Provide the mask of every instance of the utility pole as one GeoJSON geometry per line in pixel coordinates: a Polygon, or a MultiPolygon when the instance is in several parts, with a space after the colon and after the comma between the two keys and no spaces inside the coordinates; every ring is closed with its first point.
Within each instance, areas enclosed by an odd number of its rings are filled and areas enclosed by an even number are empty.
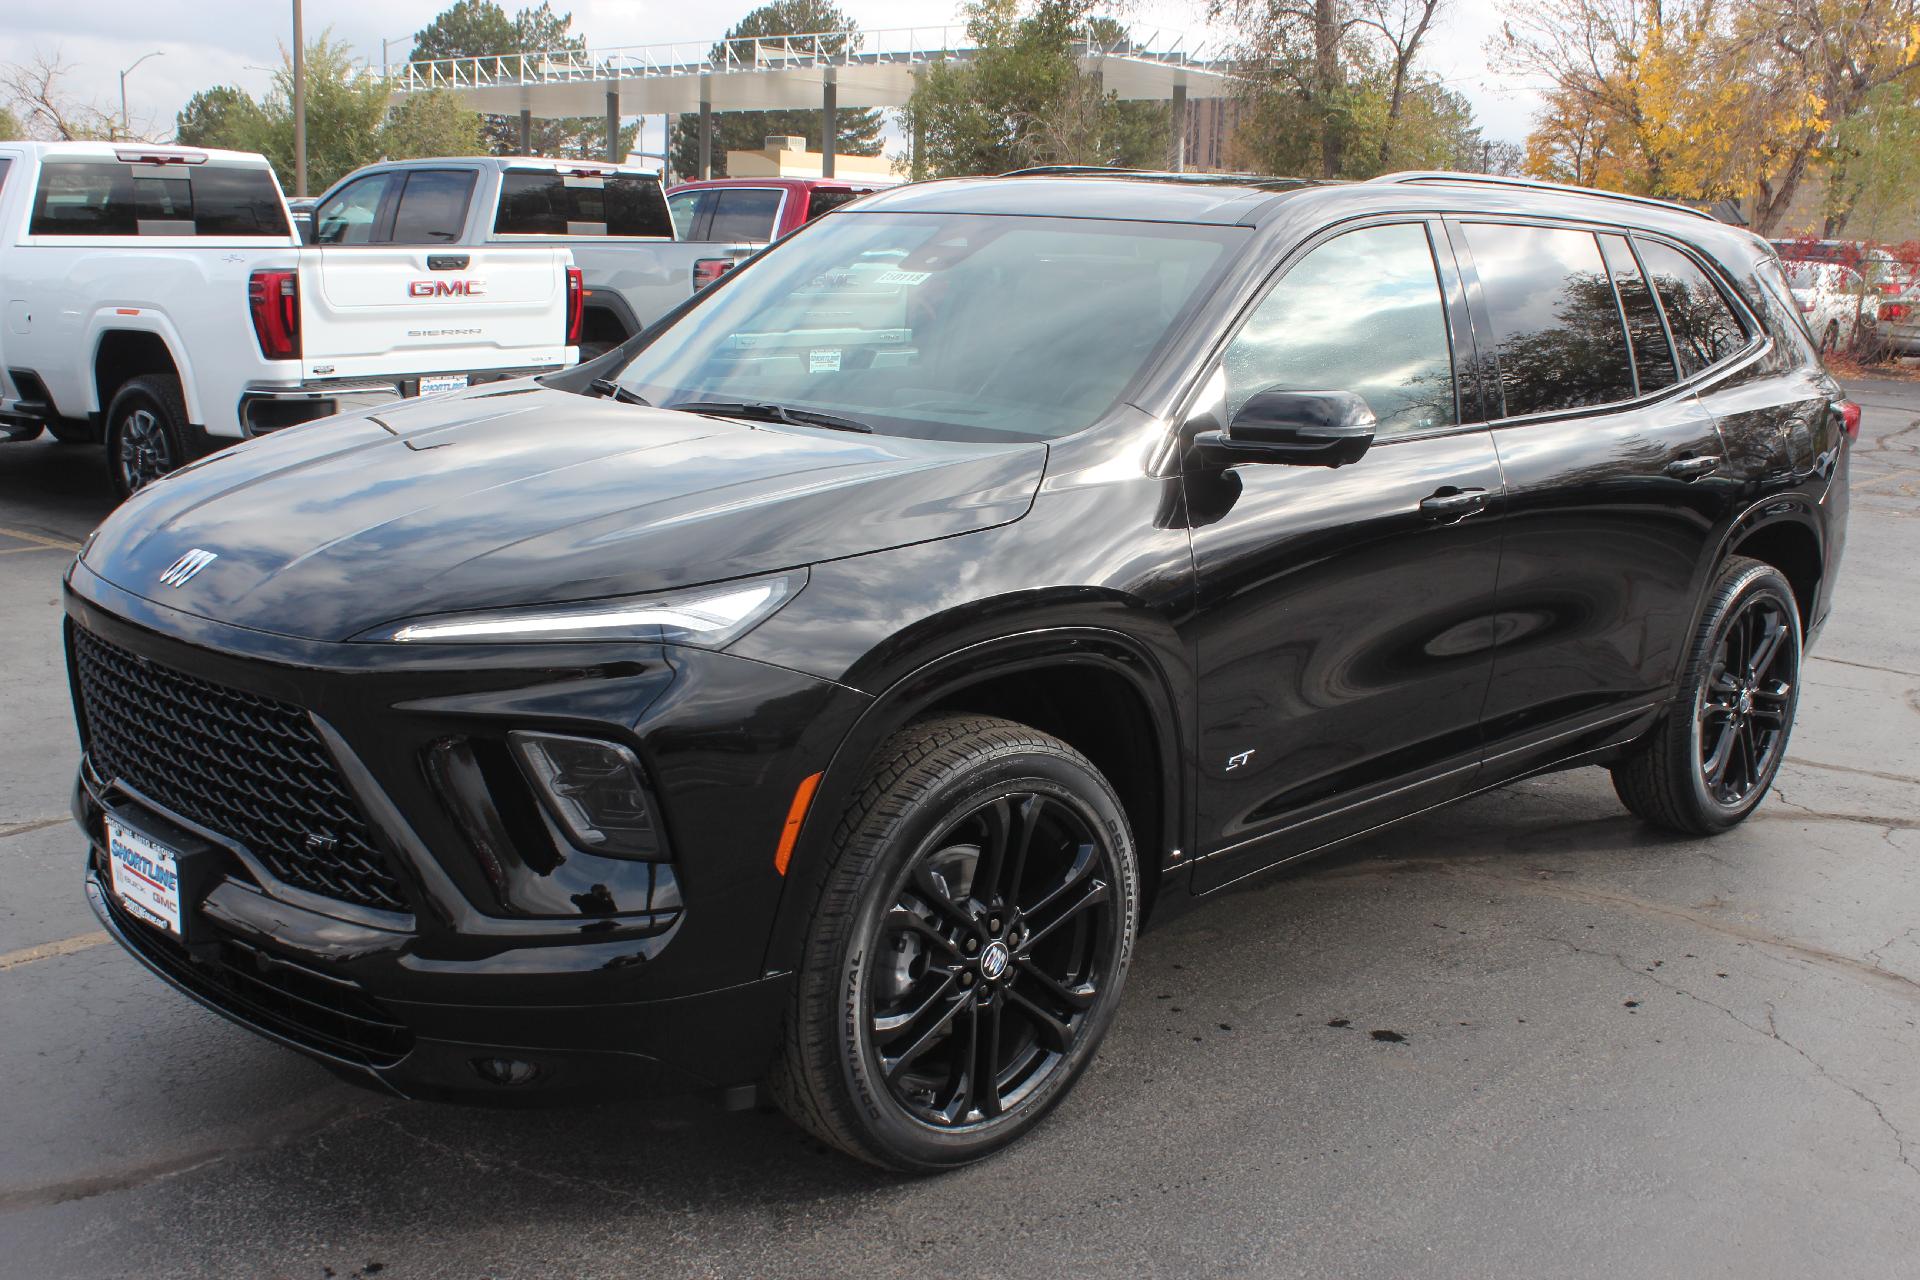
{"type": "Polygon", "coordinates": [[[306,197],[308,193],[306,136],[306,95],[304,79],[304,43],[302,13],[302,0],[292,0],[293,84],[296,166],[296,197],[306,197]]]}
{"type": "Polygon", "coordinates": [[[147,59],[164,55],[162,51],[154,51],[143,55],[127,68],[119,72],[121,116],[121,126],[120,131],[123,137],[130,137],[130,126],[126,90],[126,79],[129,74],[147,59]]]}

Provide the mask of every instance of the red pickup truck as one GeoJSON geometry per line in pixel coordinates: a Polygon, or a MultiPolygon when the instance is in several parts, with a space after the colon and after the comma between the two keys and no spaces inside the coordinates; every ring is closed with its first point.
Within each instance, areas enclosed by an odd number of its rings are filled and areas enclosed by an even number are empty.
{"type": "Polygon", "coordinates": [[[766,178],[720,178],[679,183],[668,190],[667,199],[677,238],[683,241],[770,243],[828,211],[877,189],[832,179],[766,178]]]}

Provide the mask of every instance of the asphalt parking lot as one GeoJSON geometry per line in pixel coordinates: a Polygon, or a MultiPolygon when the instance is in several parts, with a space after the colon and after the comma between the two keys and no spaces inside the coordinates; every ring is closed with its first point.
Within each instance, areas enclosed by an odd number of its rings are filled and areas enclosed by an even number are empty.
{"type": "Polygon", "coordinates": [[[41,442],[0,447],[0,1229],[0,1273],[7,1276],[520,1277],[644,1275],[1910,1276],[1920,1245],[1920,644],[1920,384],[1858,383],[1866,418],[1855,460],[1850,544],[1835,614],[1807,668],[1800,720],[1779,786],[1752,822],[1713,842],[1662,837],[1627,818],[1599,769],[1531,781],[1394,830],[1294,873],[1271,876],[1146,935],[1116,1030],[1079,1090],[1041,1131],[1000,1159],[934,1180],[896,1181],[827,1152],[772,1113],[725,1113],[703,1102],[622,1102],[590,1110],[508,1113],[395,1102],[349,1087],[168,992],[98,933],[80,889],[80,842],[65,813],[76,752],[57,630],[59,574],[106,504],[99,451],[41,442]]]}

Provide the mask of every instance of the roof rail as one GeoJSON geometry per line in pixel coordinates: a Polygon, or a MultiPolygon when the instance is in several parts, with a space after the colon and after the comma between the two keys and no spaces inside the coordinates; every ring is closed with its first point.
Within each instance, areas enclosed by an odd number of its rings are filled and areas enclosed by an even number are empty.
{"type": "Polygon", "coordinates": [[[1707,212],[1672,201],[1653,197],[1557,183],[1534,179],[1434,170],[1393,172],[1373,178],[1368,182],[1401,184],[1436,183],[1477,184],[1574,193],[1630,202],[1692,215],[1710,221],[1720,221],[1707,212]]]}
{"type": "Polygon", "coordinates": [[[1055,164],[1027,167],[1000,173],[997,177],[1066,176],[1133,178],[1140,180],[1208,185],[1249,186],[1277,190],[1284,190],[1311,184],[1316,180],[1244,173],[1156,170],[1112,166],[1073,164],[1055,164]]]}

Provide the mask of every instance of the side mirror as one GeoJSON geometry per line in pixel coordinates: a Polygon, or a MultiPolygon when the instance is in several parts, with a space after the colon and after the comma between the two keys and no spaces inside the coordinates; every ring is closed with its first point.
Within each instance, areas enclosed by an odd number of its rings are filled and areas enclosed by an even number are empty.
{"type": "Polygon", "coordinates": [[[1377,428],[1375,416],[1361,395],[1346,391],[1273,389],[1254,394],[1233,417],[1225,432],[1205,432],[1194,438],[1195,453],[1206,463],[1217,466],[1260,462],[1335,467],[1356,461],[1371,447],[1377,428]]]}

